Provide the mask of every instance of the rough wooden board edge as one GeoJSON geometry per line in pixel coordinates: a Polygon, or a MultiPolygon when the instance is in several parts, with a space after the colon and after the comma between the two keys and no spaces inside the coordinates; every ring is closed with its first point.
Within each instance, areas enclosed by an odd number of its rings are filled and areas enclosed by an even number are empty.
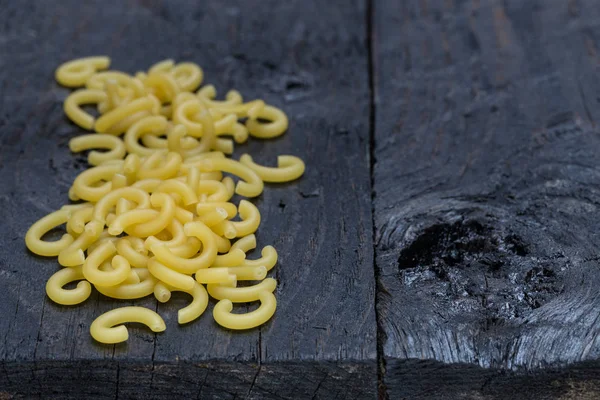
{"type": "Polygon", "coordinates": [[[62,399],[111,399],[119,398],[170,399],[210,398],[229,399],[237,398],[264,399],[376,399],[377,375],[375,359],[371,362],[358,361],[328,362],[299,361],[270,363],[264,364],[233,362],[219,360],[199,363],[180,362],[176,363],[149,363],[90,361],[55,361],[2,363],[0,373],[0,398],[44,398],[57,395],[62,399]]]}
{"type": "Polygon", "coordinates": [[[554,366],[527,371],[513,371],[490,368],[483,368],[467,364],[446,364],[430,360],[414,360],[386,359],[384,383],[386,388],[386,396],[391,399],[467,399],[500,400],[504,399],[517,400],[522,399],[527,400],[560,399],[565,400],[578,399],[600,399],[600,362],[594,361],[572,364],[565,366],[554,366]]]}

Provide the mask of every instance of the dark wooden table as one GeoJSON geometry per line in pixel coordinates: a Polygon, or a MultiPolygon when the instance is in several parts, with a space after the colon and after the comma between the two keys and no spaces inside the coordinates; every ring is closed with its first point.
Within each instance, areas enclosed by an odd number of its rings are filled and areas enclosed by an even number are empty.
{"type": "Polygon", "coordinates": [[[600,399],[600,128],[600,8],[595,0],[207,1],[108,1],[0,0],[0,219],[3,223],[0,251],[0,398],[329,399],[600,399]],[[302,180],[284,185],[269,185],[257,203],[264,219],[258,234],[259,245],[274,244],[281,258],[272,275],[279,280],[277,316],[259,329],[233,333],[216,326],[209,313],[186,327],[178,327],[175,311],[188,301],[183,295],[159,306],[153,298],[128,303],[157,309],[167,323],[167,332],[155,335],[132,326],[128,343],[105,347],[92,341],[88,325],[101,313],[121,303],[94,293],[83,305],[62,308],[45,298],[44,282],[57,268],[56,261],[33,256],[25,248],[22,237],[31,223],[67,202],[67,190],[75,176],[86,167],[85,156],[70,154],[67,141],[82,131],[64,118],[61,104],[69,92],[55,84],[52,71],[63,61],[90,54],[109,54],[116,69],[134,72],[166,57],[197,62],[221,93],[236,87],[247,99],[260,97],[285,110],[290,117],[290,131],[281,139],[238,146],[236,153],[249,152],[265,163],[281,153],[303,156],[308,168],[302,180]]]}

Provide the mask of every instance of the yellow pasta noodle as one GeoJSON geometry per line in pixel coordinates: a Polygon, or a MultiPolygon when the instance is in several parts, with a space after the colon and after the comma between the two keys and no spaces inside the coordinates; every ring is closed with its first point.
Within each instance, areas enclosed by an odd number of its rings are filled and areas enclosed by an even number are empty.
{"type": "Polygon", "coordinates": [[[74,240],[72,236],[68,234],[64,234],[59,240],[53,242],[43,241],[42,236],[51,230],[67,222],[71,214],[70,210],[61,209],[50,214],[44,217],[32,225],[26,234],[25,239],[26,244],[30,251],[36,254],[44,256],[56,256],[70,245],[74,240]]]}
{"type": "Polygon", "coordinates": [[[298,179],[304,173],[305,167],[304,162],[298,157],[287,155],[278,156],[278,168],[272,168],[259,165],[255,163],[250,155],[245,154],[240,157],[240,162],[254,171],[264,182],[286,182],[298,179]]]}
{"type": "Polygon", "coordinates": [[[239,330],[253,328],[263,324],[267,321],[274,315],[276,307],[276,298],[270,291],[263,291],[258,294],[261,304],[259,308],[246,314],[237,314],[231,313],[233,306],[232,301],[228,299],[224,299],[218,302],[213,311],[213,315],[217,323],[222,326],[230,329],[239,330]]]}
{"type": "Polygon", "coordinates": [[[69,147],[72,152],[80,152],[85,150],[101,148],[110,150],[107,152],[102,153],[94,150],[89,153],[88,158],[88,163],[92,165],[98,165],[109,160],[118,160],[124,158],[126,153],[126,149],[123,141],[115,136],[99,134],[92,134],[88,135],[82,135],[72,139],[69,142],[69,147]]]}
{"type": "Polygon", "coordinates": [[[108,68],[110,64],[110,58],[103,56],[90,57],[82,58],[70,61],[63,64],[56,70],[55,76],[57,81],[62,85],[68,87],[76,87],[83,86],[87,81],[96,71],[108,68]]]}
{"type": "Polygon", "coordinates": [[[90,332],[93,338],[99,342],[108,344],[119,343],[127,340],[129,336],[127,328],[121,324],[131,322],[141,323],[146,325],[154,332],[161,332],[165,330],[166,326],[162,318],[155,312],[147,308],[131,306],[129,307],[123,307],[112,310],[105,313],[96,318],[92,323],[90,328],[90,332]]]}
{"type": "Polygon", "coordinates": [[[93,128],[96,121],[92,115],[82,110],[81,105],[88,104],[98,104],[107,100],[107,96],[105,92],[97,90],[81,89],[74,92],[67,97],[63,106],[65,113],[74,123],[83,128],[89,130],[93,128]]]}
{"type": "Polygon", "coordinates": [[[239,287],[229,287],[218,284],[211,284],[207,285],[208,293],[214,298],[218,300],[227,299],[235,303],[242,303],[256,301],[259,299],[259,294],[266,291],[271,292],[275,290],[277,283],[275,279],[267,278],[261,282],[253,286],[239,287]]]}
{"type": "Polygon", "coordinates": [[[49,298],[56,303],[64,305],[73,305],[81,303],[87,299],[91,293],[91,284],[83,279],[85,279],[82,272],[82,266],[72,268],[64,268],[58,271],[49,278],[46,285],[46,292],[49,298]],[[63,286],[74,281],[80,281],[74,289],[64,289],[63,286]]]}
{"type": "Polygon", "coordinates": [[[235,192],[240,195],[247,197],[256,197],[262,193],[264,186],[263,182],[255,172],[246,166],[235,160],[223,158],[204,159],[200,165],[201,170],[210,171],[208,172],[217,170],[233,174],[244,180],[237,183],[235,192]]]}

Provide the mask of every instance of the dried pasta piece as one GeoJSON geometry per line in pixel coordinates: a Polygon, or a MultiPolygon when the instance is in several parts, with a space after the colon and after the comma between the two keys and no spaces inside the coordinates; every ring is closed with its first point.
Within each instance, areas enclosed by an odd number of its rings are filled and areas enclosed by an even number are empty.
{"type": "Polygon", "coordinates": [[[90,131],[94,127],[96,120],[92,115],[84,111],[81,107],[81,105],[88,104],[98,104],[107,101],[107,96],[105,92],[97,90],[81,89],[69,95],[65,101],[63,106],[65,113],[69,118],[72,121],[79,126],[90,131]]]}
{"type": "Polygon", "coordinates": [[[102,343],[111,344],[127,341],[129,336],[127,328],[121,324],[131,322],[141,323],[146,325],[154,332],[161,332],[165,330],[166,326],[162,318],[155,312],[149,309],[142,307],[128,306],[130,307],[123,307],[108,311],[95,319],[92,323],[90,329],[90,333],[95,340],[102,343]]]}
{"type": "Polygon", "coordinates": [[[46,292],[49,298],[57,304],[66,305],[73,305],[82,303],[91,295],[91,287],[90,283],[86,281],[83,275],[81,266],[71,268],[63,268],[51,276],[46,283],[46,292]],[[64,289],[63,286],[73,281],[80,281],[74,289],[64,289]]]}
{"type": "Polygon", "coordinates": [[[223,327],[235,330],[240,330],[253,328],[263,324],[269,320],[274,315],[276,307],[276,299],[272,292],[264,291],[259,293],[258,297],[261,304],[259,308],[246,314],[232,314],[233,306],[232,301],[228,299],[223,299],[216,304],[213,310],[213,315],[216,322],[223,327]]]}
{"type": "Polygon", "coordinates": [[[112,135],[96,134],[91,134],[89,135],[82,135],[74,138],[69,141],[69,147],[72,152],[80,152],[85,150],[101,148],[110,150],[107,152],[102,153],[94,150],[89,153],[88,158],[88,163],[95,166],[110,160],[120,160],[124,158],[126,153],[125,143],[120,139],[112,135]]]}
{"type": "Polygon", "coordinates": [[[286,155],[278,156],[278,167],[274,168],[262,166],[255,163],[250,155],[245,154],[240,157],[240,163],[244,164],[254,171],[264,182],[288,182],[299,178],[305,172],[305,163],[299,158],[294,156],[286,155]]]}
{"type": "Polygon", "coordinates": [[[77,59],[64,63],[56,70],[55,75],[56,80],[62,85],[68,87],[76,87],[83,86],[91,76],[99,70],[107,69],[110,64],[110,58],[103,56],[92,56],[94,57],[89,57],[77,59]]]}
{"type": "Polygon", "coordinates": [[[74,240],[70,234],[66,233],[59,240],[51,242],[45,241],[41,239],[47,232],[67,222],[71,214],[70,210],[61,209],[46,216],[39,220],[30,227],[25,236],[25,241],[26,245],[30,251],[38,255],[45,256],[57,256],[62,251],[72,244],[74,240]]]}

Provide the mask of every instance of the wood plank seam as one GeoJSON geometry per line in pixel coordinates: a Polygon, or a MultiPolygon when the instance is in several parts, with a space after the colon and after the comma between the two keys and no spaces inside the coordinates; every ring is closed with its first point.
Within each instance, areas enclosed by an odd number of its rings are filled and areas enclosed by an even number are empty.
{"type": "Polygon", "coordinates": [[[376,86],[374,70],[376,61],[373,47],[375,43],[373,22],[374,16],[374,0],[366,0],[366,13],[365,11],[368,66],[369,92],[369,171],[371,194],[372,239],[373,247],[373,258],[372,262],[373,266],[375,283],[375,297],[373,306],[375,310],[376,327],[377,375],[377,391],[378,399],[387,399],[389,396],[384,382],[385,360],[383,352],[383,338],[381,334],[379,315],[377,312],[377,305],[380,291],[379,282],[379,271],[377,263],[376,225],[375,220],[375,193],[374,178],[375,156],[376,104],[376,86]]]}

